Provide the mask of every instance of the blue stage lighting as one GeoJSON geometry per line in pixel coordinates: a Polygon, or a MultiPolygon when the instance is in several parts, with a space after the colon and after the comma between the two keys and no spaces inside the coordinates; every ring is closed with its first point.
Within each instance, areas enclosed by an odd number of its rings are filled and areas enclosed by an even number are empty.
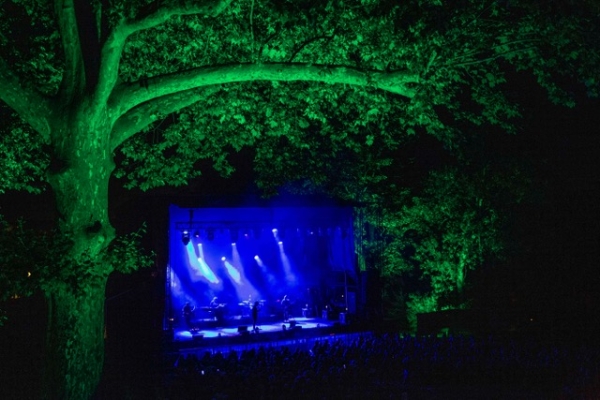
{"type": "Polygon", "coordinates": [[[186,245],[190,242],[190,238],[189,233],[186,229],[182,234],[182,241],[184,245],[186,245]]]}

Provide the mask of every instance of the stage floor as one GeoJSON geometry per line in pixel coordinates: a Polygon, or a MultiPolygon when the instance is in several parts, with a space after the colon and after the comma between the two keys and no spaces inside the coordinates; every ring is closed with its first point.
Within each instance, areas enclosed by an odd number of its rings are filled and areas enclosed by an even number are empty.
{"type": "Polygon", "coordinates": [[[207,328],[190,331],[186,329],[176,329],[164,352],[167,362],[177,363],[181,356],[185,356],[193,354],[199,357],[207,352],[227,354],[233,351],[237,352],[264,347],[269,348],[275,348],[285,346],[310,348],[318,341],[342,340],[347,341],[356,340],[359,336],[371,335],[372,332],[360,330],[350,325],[343,324],[338,320],[332,320],[324,318],[313,318],[300,317],[292,319],[288,322],[276,321],[260,324],[258,331],[252,331],[252,325],[244,325],[207,328]]]}
{"type": "Polygon", "coordinates": [[[206,340],[222,338],[233,338],[245,335],[251,335],[251,336],[283,333],[313,330],[322,330],[333,327],[337,321],[319,318],[296,317],[298,318],[292,318],[287,322],[279,321],[270,319],[267,323],[259,323],[257,326],[257,331],[253,331],[252,324],[245,321],[238,321],[238,323],[230,321],[222,327],[214,326],[204,326],[200,325],[198,328],[191,330],[180,328],[175,329],[173,337],[174,342],[187,342],[202,339],[206,340]]]}

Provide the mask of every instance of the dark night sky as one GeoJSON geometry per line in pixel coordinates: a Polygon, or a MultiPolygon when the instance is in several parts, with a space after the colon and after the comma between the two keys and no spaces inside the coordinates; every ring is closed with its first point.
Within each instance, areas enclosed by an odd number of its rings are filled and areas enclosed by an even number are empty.
{"type": "Polygon", "coordinates": [[[531,193],[519,210],[515,219],[512,234],[520,244],[529,249],[506,266],[509,277],[504,276],[499,281],[506,287],[514,286],[514,291],[518,292],[521,303],[528,303],[533,308],[580,309],[583,303],[592,304],[596,309],[600,304],[597,288],[600,284],[600,206],[598,201],[600,196],[600,136],[597,131],[600,124],[600,101],[584,99],[573,109],[551,105],[538,93],[525,101],[521,137],[513,150],[516,154],[525,155],[532,160],[534,180],[531,193]]]}

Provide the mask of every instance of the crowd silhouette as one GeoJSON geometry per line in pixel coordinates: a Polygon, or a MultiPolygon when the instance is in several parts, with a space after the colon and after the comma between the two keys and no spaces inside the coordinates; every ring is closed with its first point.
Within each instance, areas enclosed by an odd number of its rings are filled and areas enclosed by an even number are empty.
{"type": "Polygon", "coordinates": [[[478,338],[466,336],[422,337],[385,334],[377,335],[364,333],[346,336],[300,340],[284,346],[265,345],[249,349],[173,355],[167,362],[161,397],[172,399],[394,399],[579,399],[597,399],[600,392],[600,354],[596,348],[581,346],[558,346],[527,339],[478,338]]]}

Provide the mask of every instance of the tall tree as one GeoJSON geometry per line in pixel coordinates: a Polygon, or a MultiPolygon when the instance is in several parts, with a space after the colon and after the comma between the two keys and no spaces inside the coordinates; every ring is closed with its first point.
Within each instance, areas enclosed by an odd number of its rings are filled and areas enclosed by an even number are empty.
{"type": "Polygon", "coordinates": [[[420,277],[426,284],[417,284],[421,289],[409,294],[405,291],[391,294],[410,299],[407,312],[412,330],[415,322],[416,312],[431,312],[446,308],[465,307],[471,301],[466,292],[469,272],[483,265],[496,262],[505,255],[504,248],[507,244],[503,228],[507,222],[510,208],[521,200],[526,190],[528,180],[515,165],[505,166],[489,164],[482,167],[448,167],[430,172],[423,190],[399,207],[385,210],[381,224],[387,241],[382,255],[383,275],[400,277],[407,275],[420,277]]]}
{"type": "Polygon", "coordinates": [[[566,98],[555,77],[573,72],[589,73],[577,61],[594,61],[581,45],[597,43],[595,14],[565,2],[557,9],[528,1],[357,0],[246,0],[117,0],[111,1],[89,0],[3,0],[0,10],[0,96],[5,124],[0,146],[3,167],[0,176],[0,191],[11,189],[36,192],[51,188],[58,210],[57,230],[67,244],[59,275],[41,269],[38,276],[49,305],[48,344],[45,395],[51,398],[87,398],[92,394],[101,374],[103,356],[102,323],[104,290],[108,275],[119,266],[107,250],[117,238],[108,215],[108,184],[111,177],[121,178],[126,186],[147,189],[164,185],[182,185],[199,174],[197,161],[209,158],[220,172],[230,172],[227,154],[260,142],[258,158],[282,164],[287,156],[278,151],[280,144],[291,143],[315,164],[297,167],[320,168],[324,148],[331,157],[370,148],[401,145],[402,137],[423,131],[436,136],[450,147],[460,147],[460,126],[490,124],[512,131],[511,119],[518,117],[518,109],[503,92],[506,68],[530,70],[557,101],[566,98]]]}

